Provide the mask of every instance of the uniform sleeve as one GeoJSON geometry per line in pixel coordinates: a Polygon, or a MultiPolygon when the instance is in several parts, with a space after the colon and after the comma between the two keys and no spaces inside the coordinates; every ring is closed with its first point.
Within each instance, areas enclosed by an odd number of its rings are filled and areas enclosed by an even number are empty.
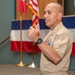
{"type": "Polygon", "coordinates": [[[69,49],[68,50],[68,46],[70,42],[69,43],[70,38],[69,40],[69,35],[65,33],[64,35],[63,33],[61,34],[56,35],[54,42],[53,47],[59,54],[62,58],[63,58],[66,53],[69,49]]]}

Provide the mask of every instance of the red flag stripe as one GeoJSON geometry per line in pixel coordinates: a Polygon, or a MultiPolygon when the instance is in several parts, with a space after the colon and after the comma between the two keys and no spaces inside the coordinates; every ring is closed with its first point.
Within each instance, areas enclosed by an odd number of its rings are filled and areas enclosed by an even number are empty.
{"type": "Polygon", "coordinates": [[[37,1],[39,0],[30,0],[29,7],[36,16],[39,16],[37,12],[38,10],[38,2],[37,1]]]}
{"type": "Polygon", "coordinates": [[[32,22],[32,26],[33,26],[37,23],[37,19],[38,19],[36,16],[35,18],[32,22]]]}
{"type": "MultiPolygon", "coordinates": [[[[28,41],[30,42],[26,41],[22,41],[22,51],[25,52],[30,52],[31,53],[33,49],[33,42],[28,41]]],[[[11,48],[11,50],[14,51],[19,52],[20,50],[20,41],[12,41],[10,42],[11,48]]],[[[73,42],[73,45],[71,55],[74,55],[75,57],[75,42],[73,42]]],[[[42,51],[37,47],[39,46],[34,46],[34,52],[37,53],[42,51]]]]}
{"type": "MultiPolygon", "coordinates": [[[[33,42],[23,41],[22,42],[22,52],[27,52],[31,53],[33,50],[33,42]]],[[[11,46],[11,50],[14,51],[19,52],[20,50],[20,41],[12,41],[10,42],[11,46]]],[[[41,50],[37,47],[39,46],[34,46],[34,52],[37,53],[41,52],[41,50]]]]}
{"type": "Polygon", "coordinates": [[[31,1],[33,5],[37,7],[39,5],[37,3],[32,0],[33,1],[31,1]]]}

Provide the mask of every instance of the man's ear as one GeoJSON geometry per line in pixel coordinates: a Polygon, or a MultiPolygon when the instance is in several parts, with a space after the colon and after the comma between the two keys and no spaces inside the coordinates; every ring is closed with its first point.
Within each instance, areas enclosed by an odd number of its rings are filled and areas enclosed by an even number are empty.
{"type": "Polygon", "coordinates": [[[58,15],[58,19],[61,19],[63,15],[64,14],[60,13],[58,15]]]}

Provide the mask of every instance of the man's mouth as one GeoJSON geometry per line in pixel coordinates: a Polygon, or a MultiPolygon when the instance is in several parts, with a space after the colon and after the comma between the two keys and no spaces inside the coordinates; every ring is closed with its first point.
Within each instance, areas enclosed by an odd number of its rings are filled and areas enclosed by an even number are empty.
{"type": "Polygon", "coordinates": [[[49,21],[47,20],[45,20],[45,23],[49,21]]]}

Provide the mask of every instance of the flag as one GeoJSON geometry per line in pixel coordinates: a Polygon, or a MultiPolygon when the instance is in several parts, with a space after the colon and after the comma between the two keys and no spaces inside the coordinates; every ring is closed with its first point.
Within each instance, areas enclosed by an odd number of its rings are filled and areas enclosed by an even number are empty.
{"type": "Polygon", "coordinates": [[[70,32],[73,38],[73,44],[72,51],[71,55],[75,55],[75,16],[67,16],[69,17],[65,16],[67,17],[63,17],[62,22],[63,20],[63,24],[64,24],[67,29],[68,27],[68,29],[70,32]]]}
{"type": "Polygon", "coordinates": [[[30,0],[29,3],[29,7],[31,10],[33,14],[32,19],[32,26],[39,25],[39,9],[38,4],[38,0],[30,0]]]}
{"type": "MultiPolygon", "coordinates": [[[[20,21],[12,21],[11,24],[11,28],[10,41],[10,45],[11,51],[20,52],[20,21]]],[[[33,49],[33,44],[32,40],[30,40],[27,34],[29,28],[32,23],[32,21],[30,20],[23,20],[22,23],[22,35],[23,33],[22,38],[22,48],[23,52],[26,52],[31,53],[33,49]]],[[[70,55],[75,55],[75,16],[72,16],[68,17],[63,17],[62,22],[63,20],[63,24],[64,24],[66,28],[69,28],[67,29],[71,32],[73,39],[73,43],[72,54],[70,55]]],[[[49,28],[45,26],[45,24],[44,19],[40,19],[40,35],[43,40],[44,38],[47,34],[49,30],[49,28]]],[[[42,51],[37,47],[39,46],[35,46],[34,48],[34,52],[38,53],[42,51]]]]}
{"type": "MultiPolygon", "coordinates": [[[[11,51],[20,52],[20,21],[12,21],[11,24],[11,28],[10,41],[11,51]]],[[[22,52],[26,52],[31,53],[33,50],[33,41],[29,39],[31,38],[28,37],[28,33],[27,33],[29,28],[32,23],[32,20],[22,20],[22,52]]],[[[39,48],[37,47],[39,46],[34,46],[34,52],[37,53],[41,52],[39,48]]],[[[44,25],[44,24],[43,23],[43,25],[44,25]]],[[[43,35],[44,35],[44,34],[43,33],[43,35]]]]}
{"type": "Polygon", "coordinates": [[[17,6],[17,10],[24,13],[25,15],[27,12],[27,4],[26,0],[18,0],[17,6]]]}

